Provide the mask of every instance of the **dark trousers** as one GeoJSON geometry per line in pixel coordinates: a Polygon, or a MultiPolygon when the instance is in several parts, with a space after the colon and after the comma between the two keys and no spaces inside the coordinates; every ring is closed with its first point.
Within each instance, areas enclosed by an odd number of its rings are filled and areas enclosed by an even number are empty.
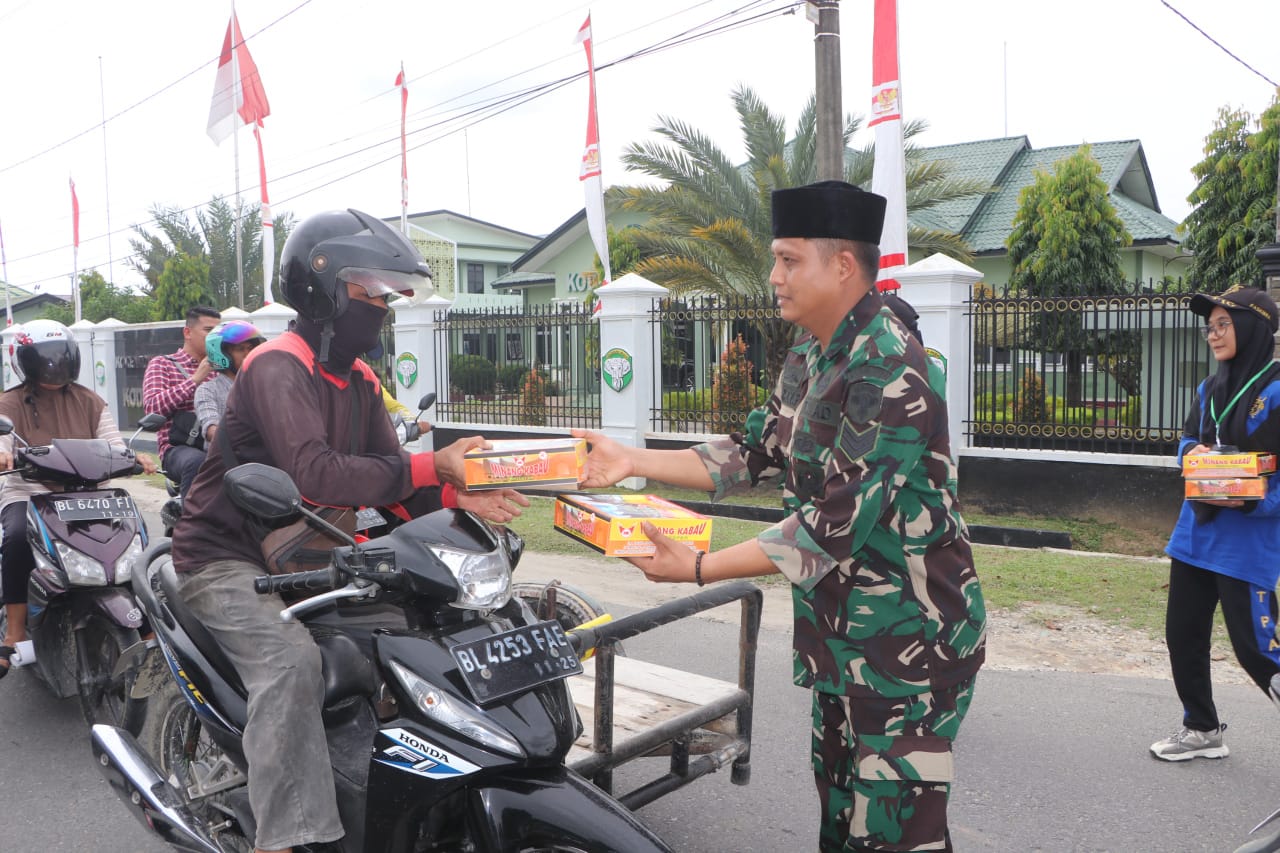
{"type": "Polygon", "coordinates": [[[184,499],[200,467],[205,458],[205,451],[184,445],[174,445],[168,449],[162,461],[168,478],[179,483],[179,493],[184,499]]]}
{"type": "Polygon", "coordinates": [[[1277,603],[1275,590],[1261,587],[1172,559],[1166,618],[1166,638],[1175,688],[1184,707],[1184,726],[1201,732],[1216,729],[1220,723],[1213,700],[1210,667],[1211,635],[1215,610],[1221,604],[1225,624],[1238,662],[1260,688],[1266,691],[1273,675],[1280,671],[1280,644],[1276,636],[1277,603]]]}
{"type": "Polygon", "coordinates": [[[28,582],[35,564],[33,554],[27,539],[27,510],[29,505],[27,501],[19,501],[6,506],[0,514],[0,528],[4,532],[0,544],[0,576],[2,580],[3,604],[25,604],[28,600],[28,582]]]}

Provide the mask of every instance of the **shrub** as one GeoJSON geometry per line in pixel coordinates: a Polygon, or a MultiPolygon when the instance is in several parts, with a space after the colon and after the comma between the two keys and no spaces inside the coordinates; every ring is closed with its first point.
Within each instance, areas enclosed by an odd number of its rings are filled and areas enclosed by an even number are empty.
{"type": "Polygon", "coordinates": [[[515,363],[509,363],[497,368],[497,382],[507,393],[514,393],[520,389],[525,375],[529,369],[527,365],[515,363]]]}
{"type": "Polygon", "coordinates": [[[547,383],[543,372],[536,369],[526,371],[520,391],[519,417],[521,425],[534,426],[545,426],[547,421],[546,390],[547,383]]]}
{"type": "Polygon", "coordinates": [[[458,387],[464,394],[470,395],[493,394],[496,390],[497,370],[494,364],[482,356],[476,355],[452,355],[450,359],[450,374],[451,384],[458,387]]]}
{"type": "Polygon", "coordinates": [[[745,421],[748,413],[753,406],[755,397],[754,386],[751,380],[752,365],[747,356],[747,346],[742,336],[738,335],[735,339],[726,345],[715,373],[712,389],[712,425],[716,430],[726,432],[741,428],[745,421]]]}
{"type": "Polygon", "coordinates": [[[1045,422],[1049,420],[1049,411],[1043,383],[1039,376],[1031,372],[1025,372],[1022,377],[1019,387],[1016,413],[1018,422],[1045,422]]]}
{"type": "Polygon", "coordinates": [[[1120,425],[1128,427],[1138,427],[1142,425],[1143,417],[1143,398],[1139,395],[1130,395],[1127,400],[1124,406],[1120,411],[1118,418],[1120,425]]]}

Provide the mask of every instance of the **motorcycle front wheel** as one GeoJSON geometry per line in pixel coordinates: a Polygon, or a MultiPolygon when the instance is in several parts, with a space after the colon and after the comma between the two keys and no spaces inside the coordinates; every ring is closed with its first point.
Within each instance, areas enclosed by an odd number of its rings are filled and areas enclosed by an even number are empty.
{"type": "Polygon", "coordinates": [[[135,644],[139,638],[137,631],[120,627],[104,619],[95,617],[89,619],[79,631],[76,639],[78,692],[82,713],[88,725],[105,724],[120,727],[135,735],[140,732],[146,709],[146,699],[134,699],[131,695],[136,670],[131,668],[120,676],[112,676],[123,651],[135,644]]]}

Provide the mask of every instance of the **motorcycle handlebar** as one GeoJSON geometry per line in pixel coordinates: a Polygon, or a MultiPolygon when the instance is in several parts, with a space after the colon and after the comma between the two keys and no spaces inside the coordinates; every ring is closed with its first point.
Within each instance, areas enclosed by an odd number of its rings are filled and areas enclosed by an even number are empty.
{"type": "Polygon", "coordinates": [[[334,589],[339,583],[337,571],[331,567],[330,568],[279,575],[260,576],[254,579],[254,588],[257,594],[311,592],[334,589]]]}

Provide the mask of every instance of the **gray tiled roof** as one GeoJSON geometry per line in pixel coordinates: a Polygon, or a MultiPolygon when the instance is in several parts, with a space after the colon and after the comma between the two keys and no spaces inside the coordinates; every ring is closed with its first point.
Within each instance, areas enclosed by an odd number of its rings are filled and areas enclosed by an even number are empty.
{"type": "MultiPolygon", "coordinates": [[[[1075,152],[1078,146],[1058,146],[1033,150],[1027,137],[1022,136],[919,149],[919,158],[949,161],[952,177],[982,180],[997,187],[981,199],[957,200],[911,215],[911,223],[924,227],[940,228],[961,234],[976,253],[1003,252],[1016,213],[1020,191],[1034,181],[1036,170],[1052,171],[1054,164],[1075,152]]],[[[1110,197],[1127,229],[1136,241],[1180,241],[1176,233],[1177,224],[1160,213],[1140,142],[1133,140],[1091,143],[1091,152],[1102,168],[1101,177],[1111,189],[1110,197]]]]}

